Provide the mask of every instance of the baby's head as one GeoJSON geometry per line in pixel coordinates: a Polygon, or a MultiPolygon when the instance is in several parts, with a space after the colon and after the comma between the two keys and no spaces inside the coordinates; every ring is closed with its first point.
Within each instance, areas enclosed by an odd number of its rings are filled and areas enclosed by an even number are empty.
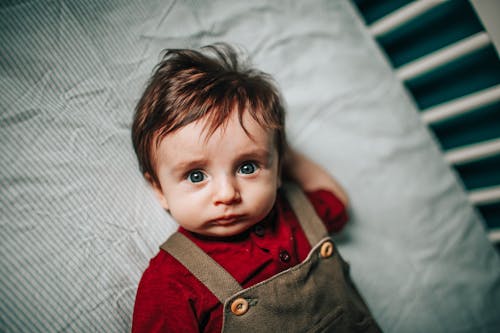
{"type": "Polygon", "coordinates": [[[243,67],[238,61],[237,53],[225,43],[204,47],[202,51],[186,50],[169,50],[157,67],[146,89],[137,106],[132,129],[133,142],[141,170],[154,189],[163,207],[168,210],[181,226],[196,233],[212,236],[231,236],[247,229],[264,218],[270,211],[274,203],[279,180],[280,163],[285,150],[284,109],[280,95],[270,76],[259,71],[243,67]]]}

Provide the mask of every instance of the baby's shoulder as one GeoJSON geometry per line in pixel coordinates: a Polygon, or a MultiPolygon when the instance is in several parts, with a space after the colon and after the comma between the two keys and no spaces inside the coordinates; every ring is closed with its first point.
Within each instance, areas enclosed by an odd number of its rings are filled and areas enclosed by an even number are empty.
{"type": "Polygon", "coordinates": [[[164,250],[160,250],[150,261],[148,266],[143,275],[154,279],[158,282],[167,282],[171,280],[177,281],[181,282],[187,275],[191,275],[189,271],[178,261],[171,254],[164,250]]]}
{"type": "Polygon", "coordinates": [[[137,291],[134,309],[134,320],[138,323],[144,321],[144,327],[154,324],[157,327],[169,328],[176,327],[175,331],[195,331],[194,327],[184,328],[185,325],[192,326],[199,322],[207,312],[207,309],[213,308],[218,300],[206,291],[204,286],[181,264],[166,251],[160,250],[156,256],[151,259],[148,267],[143,274],[137,291]]]}
{"type": "Polygon", "coordinates": [[[186,268],[171,255],[164,250],[160,250],[156,256],[151,259],[148,267],[144,272],[139,284],[138,293],[146,298],[153,299],[160,303],[163,308],[170,308],[173,306],[179,306],[179,302],[183,303],[188,302],[203,302],[206,297],[207,291],[205,286],[191,274],[187,268],[186,268]]]}
{"type": "Polygon", "coordinates": [[[185,267],[166,251],[160,250],[157,255],[150,260],[149,265],[142,275],[140,285],[145,289],[153,290],[157,293],[162,294],[168,293],[174,291],[181,292],[184,294],[190,294],[196,290],[191,287],[199,282],[196,279],[185,267]]]}

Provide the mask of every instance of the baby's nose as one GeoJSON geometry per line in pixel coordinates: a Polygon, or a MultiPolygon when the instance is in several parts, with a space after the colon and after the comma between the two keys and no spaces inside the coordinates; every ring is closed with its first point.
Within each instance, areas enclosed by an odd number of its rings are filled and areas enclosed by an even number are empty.
{"type": "Polygon", "coordinates": [[[214,190],[214,204],[223,204],[227,205],[236,203],[241,200],[240,194],[237,182],[229,177],[225,177],[220,180],[214,190]]]}

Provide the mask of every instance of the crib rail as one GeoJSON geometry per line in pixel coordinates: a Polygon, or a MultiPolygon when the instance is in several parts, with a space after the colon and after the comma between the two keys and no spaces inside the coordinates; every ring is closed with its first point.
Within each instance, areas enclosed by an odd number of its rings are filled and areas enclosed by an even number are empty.
{"type": "Polygon", "coordinates": [[[445,121],[453,117],[463,115],[468,112],[472,112],[500,101],[500,84],[489,88],[485,89],[475,93],[429,108],[422,111],[422,120],[426,123],[430,125],[441,121],[445,121]]]}
{"type": "Polygon", "coordinates": [[[450,63],[459,58],[465,56],[490,44],[490,40],[488,34],[485,32],[481,32],[474,35],[442,49],[407,64],[397,69],[395,74],[403,81],[405,81],[419,77],[450,63]]]}
{"type": "Polygon", "coordinates": [[[482,205],[497,202],[500,200],[500,186],[494,186],[490,188],[485,188],[478,190],[474,190],[469,192],[469,200],[474,204],[478,205],[482,205]]]}
{"type": "MultiPolygon", "coordinates": [[[[478,0],[471,0],[473,4],[466,0],[404,0],[388,1],[352,0],[365,20],[369,31],[384,51],[394,68],[396,75],[407,88],[421,111],[421,119],[434,133],[442,148],[444,158],[462,180],[470,201],[483,217],[489,238],[500,249],[500,62],[498,56],[500,31],[494,15],[490,13],[492,7],[480,8],[478,0]]],[[[500,1],[496,4],[490,1],[487,6],[494,6],[500,13],[500,1]]]]}
{"type": "Polygon", "coordinates": [[[445,159],[451,164],[457,165],[462,164],[473,162],[500,154],[500,138],[492,140],[471,145],[465,147],[461,147],[453,149],[446,151],[444,155],[445,159]]]}
{"type": "Polygon", "coordinates": [[[500,242],[500,229],[494,229],[489,232],[488,237],[491,242],[496,243],[500,242]]]}
{"type": "Polygon", "coordinates": [[[390,32],[395,30],[401,26],[418,17],[442,3],[449,0],[418,0],[420,1],[415,1],[397,10],[382,18],[378,21],[369,26],[369,32],[375,37],[380,37],[390,32]]]}

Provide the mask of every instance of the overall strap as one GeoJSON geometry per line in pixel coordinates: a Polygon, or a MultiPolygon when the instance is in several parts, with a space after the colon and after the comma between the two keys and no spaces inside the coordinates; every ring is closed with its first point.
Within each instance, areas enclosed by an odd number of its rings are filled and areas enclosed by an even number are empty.
{"type": "Polygon", "coordinates": [[[224,304],[225,300],[243,289],[236,280],[221,266],[187,237],[177,231],[163,244],[159,247],[168,252],[182,264],[199,280],[224,304]]]}
{"type": "Polygon", "coordinates": [[[312,247],[319,243],[324,238],[328,236],[327,230],[320,218],[318,216],[313,206],[299,186],[294,183],[289,182],[282,185],[286,196],[309,242],[312,247]]]}

